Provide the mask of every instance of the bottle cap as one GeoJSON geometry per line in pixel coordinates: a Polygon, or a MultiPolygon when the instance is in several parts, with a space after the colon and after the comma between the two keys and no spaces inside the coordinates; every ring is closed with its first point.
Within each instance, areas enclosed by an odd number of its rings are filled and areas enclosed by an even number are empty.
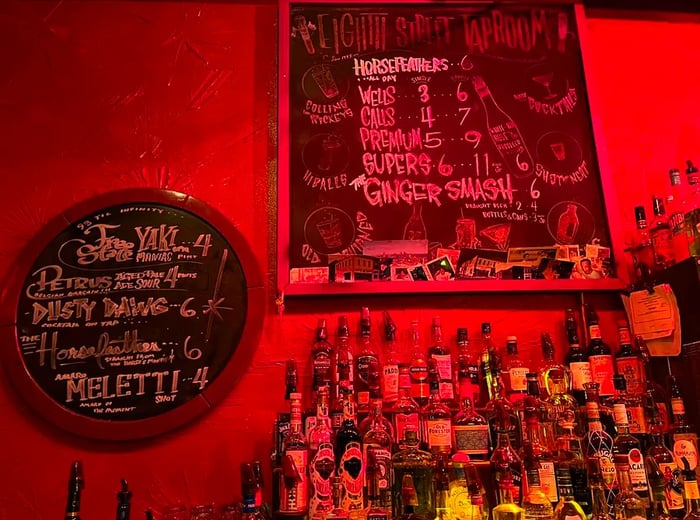
{"type": "Polygon", "coordinates": [[[621,375],[617,374],[613,376],[613,380],[614,388],[617,390],[621,391],[625,391],[626,389],[626,381],[623,375],[621,375]]]}
{"type": "Polygon", "coordinates": [[[692,160],[686,160],[687,169],[686,170],[686,174],[693,174],[698,172],[697,166],[696,168],[692,160]]]}
{"type": "Polygon", "coordinates": [[[506,342],[513,343],[517,343],[517,336],[507,336],[506,341],[506,342]]]}
{"type": "Polygon", "coordinates": [[[676,186],[681,184],[681,176],[680,171],[676,168],[672,168],[669,172],[671,183],[671,185],[676,186]]]}
{"type": "Polygon", "coordinates": [[[467,328],[458,328],[457,331],[457,342],[461,342],[468,341],[468,332],[467,328]]]}
{"type": "Polygon", "coordinates": [[[441,326],[441,320],[440,316],[434,316],[432,320],[433,327],[434,326],[441,326]]]}
{"type": "Polygon", "coordinates": [[[652,201],[653,211],[656,216],[665,214],[665,209],[662,198],[654,196],[653,198],[652,196],[652,201]]]}
{"type": "Polygon", "coordinates": [[[482,323],[481,327],[482,333],[486,334],[490,334],[491,332],[491,324],[487,322],[483,323],[482,323]]]}

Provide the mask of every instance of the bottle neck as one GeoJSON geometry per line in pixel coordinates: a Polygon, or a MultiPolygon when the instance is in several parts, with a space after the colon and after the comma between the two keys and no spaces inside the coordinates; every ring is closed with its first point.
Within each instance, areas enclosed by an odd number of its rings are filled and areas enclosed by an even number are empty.
{"type": "Polygon", "coordinates": [[[632,491],[631,477],[630,476],[629,467],[617,467],[617,476],[621,491],[628,492],[632,491]]]}
{"type": "Polygon", "coordinates": [[[600,419],[599,404],[596,399],[587,401],[585,406],[588,426],[589,431],[602,431],[602,424],[600,419]]]}
{"type": "Polygon", "coordinates": [[[592,513],[593,517],[597,517],[601,515],[607,516],[608,512],[608,506],[603,486],[597,484],[592,486],[591,487],[591,501],[592,513]]]}
{"type": "Polygon", "coordinates": [[[502,504],[510,504],[514,503],[513,494],[513,486],[507,486],[505,487],[499,488],[499,492],[500,498],[499,502],[502,504]]]}

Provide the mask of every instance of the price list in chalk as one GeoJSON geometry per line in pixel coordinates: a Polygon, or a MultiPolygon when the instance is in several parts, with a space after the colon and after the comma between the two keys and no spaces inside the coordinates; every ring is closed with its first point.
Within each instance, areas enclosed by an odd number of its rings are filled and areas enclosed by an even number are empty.
{"type": "Polygon", "coordinates": [[[376,5],[355,8],[316,4],[293,4],[290,17],[290,267],[323,266],[332,254],[360,254],[368,241],[425,239],[441,248],[505,251],[512,247],[540,247],[560,244],[610,243],[586,95],[576,22],[573,6],[492,6],[376,5]]]}
{"type": "Polygon", "coordinates": [[[45,393],[62,407],[91,418],[109,420],[139,420],[168,412],[198,396],[216,379],[231,357],[243,331],[247,309],[245,277],[237,257],[224,237],[202,218],[185,210],[163,204],[145,203],[112,206],[87,216],[72,224],[51,240],[35,261],[25,281],[18,305],[17,332],[22,359],[28,373],[45,393]]]}

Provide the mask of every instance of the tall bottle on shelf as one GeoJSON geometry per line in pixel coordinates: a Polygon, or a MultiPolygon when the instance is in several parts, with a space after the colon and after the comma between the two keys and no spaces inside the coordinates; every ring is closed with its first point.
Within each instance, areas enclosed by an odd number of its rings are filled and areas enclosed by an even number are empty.
{"type": "Polygon", "coordinates": [[[539,413],[535,403],[528,396],[525,401],[525,434],[526,440],[523,441],[523,448],[521,452],[521,458],[526,466],[527,486],[531,486],[530,479],[535,471],[537,474],[537,483],[539,491],[543,493],[550,503],[556,503],[558,499],[558,490],[556,478],[555,456],[551,453],[541,437],[539,413]]]}
{"type": "Polygon", "coordinates": [[[480,366],[482,389],[480,393],[482,397],[482,404],[487,402],[496,398],[496,394],[498,387],[496,380],[500,375],[500,370],[502,366],[501,359],[491,338],[491,324],[486,322],[481,325],[481,343],[480,366]]]}
{"type": "Polygon", "coordinates": [[[543,358],[543,362],[538,371],[538,380],[540,388],[547,396],[551,396],[554,391],[552,383],[551,374],[556,373],[561,375],[561,384],[558,385],[558,389],[568,393],[571,386],[571,373],[565,366],[555,361],[555,347],[551,335],[547,332],[541,332],[541,343],[543,358]]]}
{"type": "Polygon", "coordinates": [[[614,395],[614,388],[612,378],[615,372],[610,347],[603,341],[600,328],[597,312],[589,305],[587,307],[587,318],[589,337],[589,343],[587,353],[591,369],[591,379],[600,385],[599,395],[602,397],[608,397],[614,395]]]}
{"type": "Polygon", "coordinates": [[[67,501],[65,511],[65,520],[80,520],[81,500],[81,495],[84,484],[82,465],[82,461],[74,461],[71,466],[70,474],[68,482],[68,488],[67,501]]]}
{"type": "Polygon", "coordinates": [[[608,502],[608,497],[607,488],[600,470],[600,463],[599,459],[593,457],[587,459],[587,465],[591,495],[591,507],[592,511],[589,520],[614,520],[610,513],[611,507],[608,502]]]}
{"type": "MultiPolygon", "coordinates": [[[[366,472],[367,488],[367,500],[368,504],[366,516],[366,520],[389,520],[391,517],[391,488],[386,485],[389,475],[389,467],[386,465],[385,454],[381,453],[377,454],[377,449],[371,446],[367,452],[367,468],[366,472]]],[[[379,451],[384,452],[381,448],[379,451]]]]}
{"type": "Polygon", "coordinates": [[[323,520],[333,507],[331,493],[331,478],[335,471],[335,464],[333,444],[333,431],[331,427],[329,415],[329,386],[322,386],[318,391],[316,424],[309,433],[308,438],[310,456],[309,473],[310,488],[309,515],[309,520],[323,520]]]}
{"type": "MultiPolygon", "coordinates": [[[[390,476],[391,472],[391,458],[393,443],[392,432],[387,429],[382,412],[382,398],[371,399],[370,429],[363,435],[362,444],[364,459],[369,467],[369,453],[372,452],[373,471],[377,473],[372,477],[376,479],[377,503],[383,508],[390,507],[391,501],[390,495],[386,496],[380,495],[383,490],[390,490],[391,486],[390,476]]],[[[365,488],[369,493],[369,486],[376,484],[370,481],[368,476],[365,483],[365,488]]]]}
{"type": "Polygon", "coordinates": [[[670,516],[677,519],[682,519],[685,515],[685,507],[683,493],[683,487],[680,470],[676,463],[672,452],[666,447],[661,422],[654,416],[651,421],[651,445],[647,452],[646,461],[649,481],[655,512],[658,508],[658,502],[662,501],[670,516]]]}
{"type": "Polygon", "coordinates": [[[366,413],[369,407],[370,393],[370,370],[379,366],[379,355],[371,337],[371,321],[370,312],[368,307],[362,307],[360,315],[360,330],[359,351],[356,357],[356,377],[354,384],[356,395],[356,400],[358,413],[366,413]]]}
{"type": "Polygon", "coordinates": [[[117,494],[117,501],[116,520],[130,520],[131,501],[132,493],[129,489],[127,481],[125,479],[121,479],[120,484],[120,489],[117,494]]]}
{"type": "Polygon", "coordinates": [[[398,451],[392,456],[393,490],[393,511],[402,511],[402,499],[405,507],[406,480],[409,476],[414,503],[412,512],[423,516],[427,518],[434,514],[432,484],[432,477],[434,465],[434,458],[430,452],[420,449],[417,431],[408,425],[404,431],[404,442],[405,448],[398,451]]]}
{"type": "Polygon", "coordinates": [[[527,490],[524,494],[522,502],[522,506],[525,512],[525,520],[551,520],[553,517],[553,507],[550,499],[541,487],[540,478],[540,464],[532,450],[533,444],[527,440],[524,445],[525,449],[524,463],[526,470],[527,490]]]}
{"type": "Polygon", "coordinates": [[[622,375],[625,379],[627,391],[631,394],[636,395],[641,395],[645,392],[644,377],[644,361],[640,353],[633,348],[629,325],[625,320],[618,322],[618,332],[619,348],[615,356],[615,363],[618,374],[622,375]]]}
{"type": "Polygon", "coordinates": [[[306,514],[308,509],[309,484],[307,475],[309,458],[309,450],[307,442],[302,430],[301,393],[293,393],[291,397],[290,412],[290,431],[285,435],[282,446],[282,460],[279,485],[280,493],[280,499],[279,512],[285,514],[306,514]]]}
{"type": "Polygon", "coordinates": [[[586,396],[584,386],[587,383],[591,382],[591,372],[590,363],[586,351],[581,345],[578,325],[575,309],[567,309],[565,316],[565,325],[569,347],[565,358],[565,362],[571,373],[571,393],[580,406],[584,406],[586,402],[586,396]]]}
{"type": "Polygon", "coordinates": [[[506,353],[502,375],[506,389],[506,396],[511,403],[515,404],[523,399],[527,392],[527,383],[526,374],[531,371],[523,362],[518,353],[516,336],[508,336],[506,339],[506,353]]]}
{"type": "Polygon", "coordinates": [[[428,350],[428,358],[435,362],[440,377],[439,390],[440,396],[442,400],[448,407],[455,403],[455,398],[453,378],[453,362],[451,352],[448,346],[444,341],[440,316],[435,316],[432,321],[431,334],[431,344],[428,350]]]}
{"type": "Polygon", "coordinates": [[[700,222],[698,218],[698,208],[700,208],[700,173],[691,160],[686,160],[686,178],[689,186],[688,203],[687,211],[685,215],[685,226],[687,243],[690,255],[700,255],[700,240],[698,240],[697,226],[700,222]]]}
{"type": "Polygon", "coordinates": [[[654,196],[652,199],[652,204],[654,216],[654,221],[653,226],[650,232],[654,254],[655,265],[656,269],[662,270],[669,267],[675,263],[672,229],[667,216],[663,200],[661,197],[654,196]]]}
{"type": "Polygon", "coordinates": [[[469,340],[468,329],[464,327],[457,328],[456,336],[457,350],[457,358],[455,379],[458,383],[462,380],[468,380],[471,384],[472,404],[477,407],[481,402],[480,369],[479,365],[480,361],[480,357],[471,344],[469,340]]]}
{"type": "MultiPolygon", "coordinates": [[[[314,397],[322,386],[330,388],[333,379],[332,368],[332,360],[333,346],[328,342],[327,320],[322,318],[318,320],[315,340],[311,349],[312,379],[312,390],[314,397]]],[[[315,397],[312,400],[316,401],[315,397]]]]}
{"type": "Polygon", "coordinates": [[[697,477],[695,471],[691,470],[684,470],[683,474],[684,482],[684,494],[686,498],[686,514],[683,520],[700,520],[700,493],[698,489],[697,477]]]}
{"type": "Polygon", "coordinates": [[[647,520],[648,516],[646,503],[634,492],[630,476],[630,467],[628,457],[623,454],[619,454],[614,457],[615,467],[619,484],[619,491],[614,500],[613,509],[616,520],[647,520]]]}
{"type": "Polygon", "coordinates": [[[512,486],[510,492],[515,502],[519,503],[522,492],[522,481],[523,467],[522,460],[511,444],[510,439],[510,432],[516,426],[512,421],[512,415],[503,403],[498,403],[497,415],[494,424],[496,425],[497,439],[495,446],[490,458],[490,467],[495,480],[494,483],[497,489],[501,489],[500,482],[506,478],[509,480],[509,487],[512,486]]]}
{"type": "Polygon", "coordinates": [[[673,445],[673,451],[676,459],[686,458],[691,464],[690,470],[694,471],[698,460],[698,442],[697,435],[694,428],[687,422],[684,401],[677,380],[672,374],[669,378],[669,382],[671,398],[671,409],[673,417],[672,435],[673,445]]]}
{"type": "Polygon", "coordinates": [[[492,509],[492,516],[493,520],[525,520],[525,510],[518,505],[518,483],[514,481],[510,472],[506,469],[497,483],[499,496],[497,505],[492,509]]]}
{"type": "Polygon", "coordinates": [[[412,474],[403,474],[401,481],[397,484],[400,489],[400,493],[397,501],[397,505],[394,510],[401,512],[397,520],[428,520],[428,517],[419,511],[425,509],[422,505],[418,494],[414,484],[414,480],[412,474]]]}
{"type": "Polygon", "coordinates": [[[347,511],[351,520],[359,520],[362,516],[362,512],[364,508],[364,461],[361,443],[362,439],[358,430],[356,422],[356,409],[352,393],[348,393],[343,403],[344,415],[342,424],[336,435],[334,455],[336,462],[338,476],[342,477],[344,492],[343,508],[347,511]]]}
{"type": "Polygon", "coordinates": [[[428,379],[428,363],[423,351],[423,347],[421,343],[418,320],[413,320],[411,324],[410,332],[411,336],[411,358],[409,364],[409,371],[411,383],[411,397],[421,406],[427,404],[430,393],[430,387],[428,379]]]}
{"type": "Polygon", "coordinates": [[[420,432],[420,407],[411,396],[411,382],[409,374],[409,368],[402,365],[399,369],[400,373],[399,380],[399,398],[392,411],[393,423],[395,435],[395,442],[399,449],[405,448],[404,442],[406,429],[411,428],[416,432],[420,432]]]}
{"type": "Polygon", "coordinates": [[[619,488],[613,458],[613,439],[608,433],[604,431],[600,420],[599,384],[595,382],[585,384],[586,396],[586,411],[588,430],[584,439],[585,456],[589,459],[596,459],[598,463],[598,469],[603,484],[605,498],[608,505],[608,512],[612,511],[613,502],[619,488]]]}
{"type": "Polygon", "coordinates": [[[399,359],[397,349],[397,328],[388,311],[383,311],[383,318],[385,337],[385,359],[382,368],[382,380],[381,378],[383,400],[387,407],[392,407],[397,401],[399,397],[399,359]]]}
{"type": "Polygon", "coordinates": [[[347,315],[342,315],[338,317],[337,338],[333,355],[332,365],[333,371],[333,381],[334,383],[332,397],[337,398],[339,393],[340,383],[340,374],[343,373],[347,375],[347,380],[349,383],[349,390],[353,393],[354,371],[354,356],[352,347],[350,343],[350,333],[347,315]]]}
{"type": "Polygon", "coordinates": [[[440,393],[440,375],[437,364],[434,359],[429,359],[429,366],[430,394],[428,402],[421,410],[421,418],[423,425],[424,439],[426,443],[428,450],[435,454],[444,453],[450,453],[452,450],[452,414],[449,408],[442,400],[440,393]]]}
{"type": "Polygon", "coordinates": [[[668,433],[671,428],[671,424],[666,392],[654,379],[651,368],[651,357],[645,341],[640,335],[636,335],[634,340],[635,346],[643,361],[645,385],[644,393],[642,397],[644,406],[649,417],[655,417],[664,433],[668,433]]]}
{"type": "Polygon", "coordinates": [[[674,255],[677,263],[689,257],[689,251],[685,225],[685,215],[687,211],[687,199],[682,195],[681,178],[681,172],[676,168],[669,169],[670,185],[670,193],[667,198],[667,202],[669,213],[669,222],[671,227],[674,255]]]}
{"type": "Polygon", "coordinates": [[[453,520],[453,514],[449,498],[450,486],[450,481],[448,473],[448,453],[441,453],[437,455],[435,471],[433,477],[433,486],[435,497],[435,520],[453,520]]]}
{"type": "Polygon", "coordinates": [[[557,436],[557,446],[555,471],[559,495],[562,514],[566,516],[565,511],[576,510],[576,506],[580,508],[587,514],[591,511],[591,498],[588,483],[588,477],[581,439],[574,434],[575,423],[573,415],[568,414],[559,419],[565,425],[563,434],[557,436]],[[575,506],[567,504],[573,500],[577,505],[575,506]]]}
{"type": "Polygon", "coordinates": [[[460,410],[454,415],[452,424],[453,444],[456,453],[462,453],[475,460],[487,460],[489,451],[489,426],[486,418],[475,411],[473,403],[472,386],[469,374],[463,374],[460,370],[458,386],[459,390],[460,410]]]}

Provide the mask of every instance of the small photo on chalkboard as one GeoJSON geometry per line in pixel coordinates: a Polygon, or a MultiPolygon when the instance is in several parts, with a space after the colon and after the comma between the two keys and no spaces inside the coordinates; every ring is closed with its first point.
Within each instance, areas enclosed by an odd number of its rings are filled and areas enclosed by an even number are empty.
{"type": "Polygon", "coordinates": [[[510,3],[479,2],[438,4],[425,2],[346,4],[327,2],[291,2],[282,4],[280,31],[280,176],[280,287],[286,294],[324,292],[331,286],[362,284],[371,292],[386,290],[399,277],[398,266],[409,266],[408,274],[425,289],[449,282],[460,292],[476,279],[553,281],[541,288],[613,286],[604,282],[614,280],[612,253],[600,266],[600,278],[587,277],[579,262],[594,245],[615,252],[606,204],[610,181],[602,172],[591,113],[591,93],[584,73],[582,7],[574,2],[510,3]],[[519,253],[546,250],[580,267],[569,270],[547,264],[547,278],[539,275],[540,256],[524,260],[519,253]],[[327,269],[327,282],[310,282],[317,277],[318,269],[327,269]]]}

